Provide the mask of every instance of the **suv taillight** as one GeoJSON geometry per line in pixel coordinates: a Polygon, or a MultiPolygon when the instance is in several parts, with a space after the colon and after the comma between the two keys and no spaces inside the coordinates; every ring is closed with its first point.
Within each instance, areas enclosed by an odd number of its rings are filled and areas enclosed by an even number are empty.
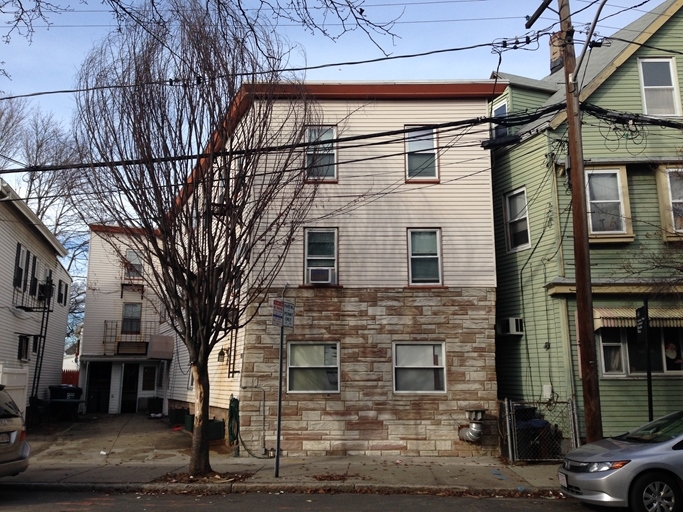
{"type": "Polygon", "coordinates": [[[26,436],[26,430],[25,426],[22,426],[20,434],[20,442],[22,442],[25,440],[26,436]]]}

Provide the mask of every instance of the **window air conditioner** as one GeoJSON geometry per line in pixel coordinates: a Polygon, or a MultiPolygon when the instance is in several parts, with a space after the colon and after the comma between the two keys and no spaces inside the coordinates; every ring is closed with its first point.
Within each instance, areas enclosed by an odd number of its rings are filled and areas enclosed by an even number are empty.
{"type": "Polygon", "coordinates": [[[498,322],[497,329],[499,335],[523,335],[524,331],[523,320],[522,318],[516,318],[506,318],[502,319],[498,322]]]}
{"type": "Polygon", "coordinates": [[[308,280],[309,284],[334,284],[335,280],[334,272],[334,268],[313,267],[308,269],[308,280]]]}

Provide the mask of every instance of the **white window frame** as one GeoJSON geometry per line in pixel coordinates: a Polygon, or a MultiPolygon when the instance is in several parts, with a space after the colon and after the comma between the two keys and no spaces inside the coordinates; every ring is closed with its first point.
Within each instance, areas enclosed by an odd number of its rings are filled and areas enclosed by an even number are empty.
{"type": "Polygon", "coordinates": [[[334,285],[338,283],[338,232],[337,228],[305,228],[304,253],[304,283],[308,285],[319,285],[325,283],[312,283],[310,277],[310,270],[317,268],[329,268],[331,273],[331,281],[327,285],[334,285]],[[312,233],[332,233],[334,238],[334,248],[333,255],[309,255],[309,238],[312,233]],[[331,265],[311,265],[309,260],[331,260],[331,265]]]}
{"type": "Polygon", "coordinates": [[[18,352],[17,357],[19,361],[26,362],[30,361],[30,335],[20,334],[18,338],[18,352]]]}
{"type": "MultiPolygon", "coordinates": [[[[509,130],[507,126],[494,123],[493,130],[493,135],[492,133],[494,139],[502,138],[508,136],[509,130]]],[[[500,117],[504,118],[507,117],[507,102],[505,101],[493,107],[492,116],[495,118],[500,117]]]]}
{"type": "Polygon", "coordinates": [[[340,342],[290,342],[287,347],[288,351],[287,356],[287,393],[298,394],[304,394],[321,393],[328,394],[341,392],[340,349],[340,342]],[[336,375],[336,389],[292,389],[295,381],[293,374],[300,370],[306,370],[304,369],[323,371],[331,378],[330,372],[336,375]],[[323,347],[324,354],[326,348],[331,348],[334,352],[336,359],[336,364],[326,364],[324,360],[322,365],[299,365],[295,366],[292,364],[293,358],[292,351],[293,347],[323,347]]]}
{"type": "Polygon", "coordinates": [[[665,117],[668,116],[680,116],[681,111],[680,96],[676,70],[677,68],[675,59],[672,57],[663,57],[661,58],[639,58],[638,63],[643,109],[643,113],[648,115],[665,117]],[[645,86],[645,74],[643,64],[654,62],[667,62],[669,69],[669,74],[671,81],[671,85],[665,86],[645,86]],[[673,107],[673,112],[663,113],[652,112],[653,108],[648,108],[647,92],[656,90],[657,89],[671,92],[673,107]]]}
{"type": "MultiPolygon", "coordinates": [[[[608,328],[610,329],[619,329],[619,342],[604,343],[603,338],[603,329],[598,330],[600,347],[600,357],[602,361],[602,371],[603,377],[633,378],[641,378],[646,374],[646,370],[631,371],[631,367],[628,340],[628,334],[634,335],[635,327],[608,328]],[[618,372],[614,371],[610,372],[606,371],[605,356],[604,347],[620,346],[620,352],[622,367],[622,371],[618,372]]],[[[659,355],[660,361],[652,360],[652,365],[661,364],[661,369],[654,368],[651,374],[659,376],[679,377],[683,376],[683,364],[679,370],[673,369],[667,369],[666,341],[664,328],[654,328],[650,327],[650,343],[652,348],[659,355]],[[655,338],[659,333],[659,339],[655,338]]],[[[677,338],[679,359],[683,359],[683,328],[666,328],[667,330],[675,329],[677,338]]]]}
{"type": "Polygon", "coordinates": [[[406,173],[405,177],[406,181],[428,181],[432,182],[439,179],[439,161],[437,147],[438,149],[438,135],[436,131],[433,127],[418,125],[405,125],[404,129],[408,132],[405,133],[405,163],[406,173]],[[427,155],[431,155],[433,159],[434,172],[433,175],[411,175],[410,156],[416,154],[427,155]],[[422,142],[427,142],[429,139],[431,143],[431,148],[420,148],[422,142]],[[427,131],[432,135],[428,140],[427,136],[427,131]],[[423,128],[419,130],[415,130],[417,128],[423,128]],[[408,130],[414,130],[416,131],[407,131],[408,130]]]}
{"type": "Polygon", "coordinates": [[[674,198],[671,183],[671,175],[677,175],[683,181],[683,168],[668,168],[662,165],[656,172],[658,192],[663,238],[666,241],[681,241],[683,238],[683,195],[679,198],[674,198]],[[681,227],[677,229],[676,216],[677,210],[679,213],[678,217],[681,221],[680,223],[681,227]]]}
{"type": "Polygon", "coordinates": [[[441,229],[437,228],[409,228],[407,232],[408,252],[408,264],[409,286],[440,286],[443,284],[441,246],[441,229]],[[415,281],[413,275],[413,259],[432,259],[436,258],[437,262],[438,280],[434,282],[415,281]],[[415,233],[436,233],[436,254],[420,255],[413,254],[413,248],[412,235],[415,233]]]}
{"type": "Polygon", "coordinates": [[[447,392],[446,371],[445,358],[446,360],[446,348],[444,342],[429,343],[401,341],[393,343],[392,354],[393,391],[398,394],[443,394],[447,392]],[[441,384],[443,389],[426,390],[424,389],[399,389],[398,383],[399,379],[398,374],[403,370],[418,371],[423,370],[441,373],[441,384]],[[441,360],[440,364],[435,363],[431,365],[409,364],[411,365],[398,365],[399,354],[400,347],[432,347],[432,355],[434,351],[433,347],[440,347],[441,356],[441,360]]]}
{"type": "Polygon", "coordinates": [[[329,140],[329,143],[320,143],[313,145],[307,145],[305,158],[306,174],[306,179],[310,181],[320,182],[331,181],[337,181],[337,148],[335,143],[337,136],[337,127],[333,125],[316,125],[306,127],[306,140],[307,144],[329,140]],[[332,155],[332,176],[320,176],[312,172],[314,161],[317,157],[332,155]],[[331,133],[331,140],[325,137],[327,133],[331,133]]]}
{"type": "Polygon", "coordinates": [[[136,302],[127,302],[123,304],[122,309],[122,313],[121,334],[126,335],[126,334],[133,335],[140,335],[142,332],[142,316],[143,310],[142,303],[136,302]],[[140,313],[138,317],[126,316],[126,312],[127,310],[126,306],[137,306],[140,313]],[[124,331],[124,326],[128,320],[128,322],[133,322],[137,319],[138,326],[138,330],[134,331],[128,330],[124,331]]]}
{"type": "Polygon", "coordinates": [[[586,196],[589,236],[592,242],[625,242],[632,241],[634,237],[632,225],[626,170],[625,166],[616,166],[618,167],[600,168],[593,167],[585,169],[585,176],[586,196]],[[599,203],[618,203],[619,207],[619,217],[621,220],[621,229],[599,230],[594,230],[593,225],[593,213],[594,209],[599,210],[599,203]],[[601,175],[615,175],[618,195],[618,200],[600,199],[602,200],[591,198],[591,177],[601,175]]]}
{"type": "Polygon", "coordinates": [[[143,272],[144,270],[143,261],[139,251],[132,249],[126,249],[124,267],[124,274],[126,279],[135,280],[139,280],[143,278],[143,272]]]}
{"type": "Polygon", "coordinates": [[[530,231],[528,213],[528,204],[526,194],[526,189],[522,187],[505,194],[503,200],[506,242],[507,252],[515,252],[526,249],[531,248],[530,235],[530,231]],[[525,243],[513,246],[513,236],[511,230],[512,223],[519,223],[523,220],[526,226],[527,242],[525,243]],[[510,199],[519,195],[523,195],[524,201],[524,210],[514,217],[510,207],[510,199]]]}

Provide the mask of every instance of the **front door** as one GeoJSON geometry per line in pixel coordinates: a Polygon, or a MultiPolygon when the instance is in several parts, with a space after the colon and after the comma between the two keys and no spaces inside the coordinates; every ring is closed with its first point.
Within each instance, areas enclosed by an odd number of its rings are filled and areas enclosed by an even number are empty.
{"type": "Polygon", "coordinates": [[[111,362],[89,362],[88,367],[87,400],[86,404],[88,413],[101,414],[107,414],[109,411],[109,401],[112,367],[111,362]]]}
{"type": "Polygon", "coordinates": [[[137,412],[138,384],[139,364],[133,364],[125,363],[123,370],[122,390],[121,405],[121,413],[133,413],[137,412]]]}

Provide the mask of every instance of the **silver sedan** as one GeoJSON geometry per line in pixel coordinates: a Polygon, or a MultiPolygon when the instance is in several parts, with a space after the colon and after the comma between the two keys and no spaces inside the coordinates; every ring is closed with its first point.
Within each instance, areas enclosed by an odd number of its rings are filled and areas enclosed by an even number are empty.
{"type": "Polygon", "coordinates": [[[683,512],[683,410],[660,418],[626,434],[588,444],[566,454],[558,475],[562,493],[588,503],[605,506],[629,507],[636,512],[683,512]]]}

